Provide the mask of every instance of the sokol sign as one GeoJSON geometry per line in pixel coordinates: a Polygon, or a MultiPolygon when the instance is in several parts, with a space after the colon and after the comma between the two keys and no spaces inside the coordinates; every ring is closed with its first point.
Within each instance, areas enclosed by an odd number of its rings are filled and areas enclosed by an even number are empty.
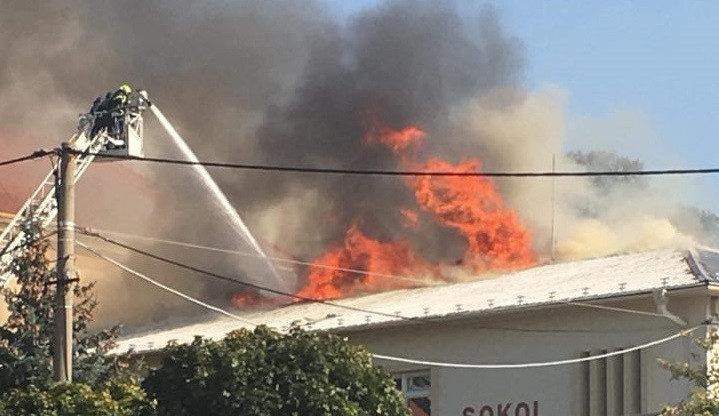
{"type": "Polygon", "coordinates": [[[531,405],[525,402],[520,402],[515,405],[512,403],[501,403],[494,406],[488,405],[484,405],[478,408],[470,406],[464,408],[462,412],[462,416],[539,416],[539,408],[538,401],[533,401],[531,405]]]}

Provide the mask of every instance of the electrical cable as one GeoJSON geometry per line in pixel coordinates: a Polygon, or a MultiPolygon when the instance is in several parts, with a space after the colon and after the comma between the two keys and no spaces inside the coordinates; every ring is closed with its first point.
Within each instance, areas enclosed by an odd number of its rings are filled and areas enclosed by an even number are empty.
{"type": "MultiPolygon", "coordinates": [[[[205,270],[154,254],[119,242],[97,233],[90,233],[85,230],[80,229],[78,232],[85,235],[99,239],[113,245],[156,260],[217,279],[252,288],[259,291],[271,293],[308,302],[323,304],[329,306],[374,315],[383,316],[406,321],[421,323],[429,323],[446,325],[443,319],[439,318],[417,317],[406,316],[396,313],[388,313],[345,305],[322,299],[313,298],[294,294],[235,279],[231,277],[205,270]]],[[[488,326],[480,325],[473,328],[489,330],[524,333],[595,333],[598,331],[573,329],[542,329],[507,327],[488,326]]]]}
{"type": "MultiPolygon", "coordinates": [[[[515,369],[549,367],[587,362],[607,358],[653,347],[687,335],[697,330],[701,326],[697,326],[666,337],[637,346],[598,355],[578,358],[552,361],[510,364],[487,364],[442,362],[422,360],[372,353],[372,357],[379,360],[398,362],[410,364],[437,367],[471,369],[515,369]]],[[[77,242],[81,247],[102,259],[111,263],[125,271],[177,296],[203,307],[247,324],[258,327],[258,324],[243,318],[217,307],[208,304],[158,282],[89,247],[81,242],[77,242]]]]}
{"type": "Polygon", "coordinates": [[[391,279],[400,280],[421,284],[423,286],[433,286],[441,284],[424,279],[419,279],[403,276],[394,275],[382,273],[369,272],[364,270],[340,267],[299,260],[268,256],[265,257],[258,254],[235,250],[227,249],[184,242],[119,232],[115,231],[78,226],[78,228],[83,228],[92,234],[94,232],[119,236],[123,237],[160,243],[181,247],[242,256],[270,260],[274,262],[308,266],[357,274],[374,276],[391,279]]]}
{"type": "Polygon", "coordinates": [[[614,307],[607,306],[603,305],[589,304],[578,302],[569,301],[565,301],[560,303],[562,303],[570,306],[574,306],[588,308],[618,312],[627,313],[645,316],[659,317],[668,319],[667,316],[660,313],[643,311],[631,309],[614,307]]]}
{"type": "Polygon", "coordinates": [[[186,160],[152,157],[144,157],[128,155],[113,155],[96,152],[70,151],[74,153],[93,156],[99,158],[181,165],[201,165],[207,167],[224,168],[261,171],[325,174],[352,175],[387,176],[475,177],[587,177],[610,176],[650,176],[704,174],[714,174],[719,173],[719,168],[670,169],[648,170],[604,171],[540,171],[532,172],[528,171],[508,172],[497,171],[489,172],[424,171],[402,170],[362,170],[338,168],[320,168],[293,166],[269,165],[204,161],[195,162],[186,160]]]}
{"type": "Polygon", "coordinates": [[[3,248],[3,250],[0,250],[0,256],[10,253],[13,253],[20,250],[28,247],[34,244],[47,239],[57,234],[57,231],[53,231],[49,233],[44,235],[43,235],[36,239],[28,241],[13,248],[14,249],[7,250],[7,247],[3,248]]]}
{"type": "Polygon", "coordinates": [[[231,318],[250,325],[256,326],[258,325],[237,315],[206,303],[199,300],[161,283],[147,276],[124,265],[114,259],[99,252],[80,241],[75,241],[79,246],[100,258],[114,265],[122,270],[147,282],[159,288],[191,302],[205,308],[231,318]]]}
{"type": "MultiPolygon", "coordinates": [[[[223,253],[234,254],[242,256],[258,258],[263,258],[257,254],[190,243],[145,236],[89,227],[78,227],[87,231],[120,236],[132,239],[136,239],[167,244],[182,247],[223,253]]],[[[275,262],[303,265],[366,275],[375,275],[375,276],[415,282],[428,286],[433,286],[431,282],[425,280],[393,275],[379,273],[369,272],[363,270],[330,266],[303,261],[273,257],[266,257],[275,262]]],[[[562,304],[573,306],[603,310],[654,317],[666,318],[666,316],[660,313],[643,311],[631,309],[614,307],[571,301],[563,301],[562,304]]],[[[442,283],[434,282],[437,287],[442,283]]]]}
{"type": "Polygon", "coordinates": [[[39,158],[44,157],[51,154],[54,154],[54,151],[49,151],[42,149],[35,151],[28,155],[15,158],[3,161],[0,161],[0,167],[14,164],[39,158]]]}
{"type": "Polygon", "coordinates": [[[361,308],[340,304],[325,300],[295,294],[275,289],[244,281],[192,266],[145,251],[114,240],[100,234],[79,230],[82,234],[96,238],[140,255],[154,259],[158,261],[201,274],[220,280],[228,282],[252,289],[298,300],[316,303],[357,312],[361,312],[398,319],[417,322],[428,322],[428,320],[423,318],[405,316],[377,311],[372,311],[361,308]]]}
{"type": "Polygon", "coordinates": [[[407,358],[373,353],[372,356],[376,359],[401,363],[434,367],[469,369],[515,369],[534,368],[549,367],[587,362],[624,354],[631,352],[645,349],[671,341],[677,338],[685,336],[697,330],[701,326],[697,326],[692,328],[684,330],[669,336],[637,346],[593,356],[545,362],[535,362],[516,364],[486,364],[464,363],[443,362],[413,359],[407,358]]]}

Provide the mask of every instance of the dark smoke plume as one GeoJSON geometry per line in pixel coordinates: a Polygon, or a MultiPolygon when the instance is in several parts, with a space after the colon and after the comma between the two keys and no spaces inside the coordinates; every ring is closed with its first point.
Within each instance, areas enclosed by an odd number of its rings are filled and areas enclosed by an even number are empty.
{"type": "MultiPolygon", "coordinates": [[[[390,2],[358,17],[346,28],[336,27],[311,49],[309,63],[293,95],[287,101],[269,109],[257,134],[257,158],[265,162],[364,169],[393,169],[398,167],[396,158],[382,146],[369,146],[362,141],[370,118],[392,128],[401,128],[409,124],[418,124],[432,135],[445,129],[450,110],[490,89],[515,84],[519,74],[520,60],[513,42],[504,36],[490,11],[481,17],[480,27],[483,36],[477,39],[470,38],[466,24],[452,8],[440,2],[400,2],[390,2]]],[[[263,183],[253,201],[253,209],[262,210],[267,204],[297,192],[315,191],[317,209],[290,214],[303,216],[303,228],[296,237],[319,236],[317,250],[340,238],[351,222],[357,220],[376,238],[394,238],[401,224],[396,207],[412,204],[413,195],[400,180],[349,177],[269,176],[250,176],[242,188],[263,183]],[[326,218],[331,218],[335,226],[326,228],[326,218]]],[[[450,156],[459,151],[466,151],[442,137],[442,143],[434,146],[436,156],[450,156]]]]}
{"type": "MultiPolygon", "coordinates": [[[[184,0],[19,2],[0,0],[0,155],[24,152],[38,146],[53,147],[72,133],[77,114],[85,111],[94,97],[126,80],[147,90],[202,158],[293,165],[359,168],[398,168],[397,160],[386,148],[364,144],[362,139],[370,117],[392,128],[418,123],[435,139],[427,145],[432,154],[454,158],[469,155],[482,156],[482,146],[452,140],[452,113],[469,101],[491,90],[518,88],[522,63],[518,43],[503,33],[491,9],[471,19],[460,16],[450,2],[397,0],[387,2],[341,22],[319,3],[286,1],[195,2],[184,0]]],[[[367,233],[376,238],[392,238],[403,232],[396,208],[412,202],[412,194],[399,179],[328,177],[214,171],[214,175],[267,247],[276,244],[284,253],[310,259],[340,239],[350,223],[359,221],[367,233]]],[[[199,186],[186,169],[154,166],[115,164],[95,168],[81,187],[80,221],[136,233],[158,235],[235,248],[237,243],[199,186]]],[[[114,301],[101,293],[101,303],[147,302],[147,308],[119,308],[126,319],[163,319],[181,305],[152,295],[136,296],[146,289],[123,279],[114,301]]],[[[437,258],[459,255],[462,241],[448,230],[425,229],[415,243],[425,256],[437,258]]],[[[235,288],[217,284],[197,284],[199,277],[159,270],[179,288],[226,301],[235,288]]],[[[164,251],[194,263],[238,274],[237,260],[188,252],[164,251]]],[[[176,155],[166,139],[158,140],[158,127],[150,125],[146,153],[153,155],[176,155]]],[[[35,185],[32,174],[18,191],[20,201],[35,185]]],[[[154,270],[150,262],[132,259],[142,270],[154,270]]],[[[15,204],[5,201],[0,209],[16,209],[15,204]]],[[[293,278],[287,288],[297,288],[293,278]]],[[[495,105],[511,105],[511,99],[495,105]]]]}
{"type": "MultiPolygon", "coordinates": [[[[397,169],[399,160],[381,145],[362,142],[369,122],[397,129],[414,123],[428,132],[424,152],[456,162],[468,157],[479,157],[487,170],[548,170],[554,155],[563,155],[563,92],[550,89],[527,93],[522,87],[522,45],[503,32],[491,8],[475,16],[459,13],[451,1],[389,0],[343,21],[318,1],[252,0],[194,2],[187,0],[79,1],[47,2],[0,0],[0,158],[11,157],[41,147],[55,147],[73,132],[76,118],[97,96],[125,81],[146,89],[202,159],[324,167],[397,169]]],[[[447,263],[461,257],[466,243],[452,230],[423,221],[417,230],[404,229],[398,208],[415,205],[414,196],[401,179],[276,174],[215,170],[214,175],[266,249],[310,261],[340,239],[353,221],[374,239],[409,239],[413,249],[427,259],[447,263]]],[[[552,181],[497,181],[509,207],[516,208],[535,236],[535,247],[548,253],[549,219],[557,215],[557,255],[561,258],[582,258],[622,251],[686,245],[695,230],[718,229],[716,215],[685,210],[640,180],[575,180],[552,181]]],[[[245,250],[189,170],[182,167],[113,163],[93,166],[79,187],[78,222],[105,228],[245,250]]],[[[117,320],[138,324],[199,312],[183,303],[85,258],[80,261],[86,278],[99,280],[102,322],[117,320]]],[[[218,304],[228,302],[238,289],[104,247],[108,253],[175,287],[218,304]]],[[[262,263],[245,258],[155,246],[132,242],[186,262],[242,278],[264,281],[262,263]]],[[[43,161],[4,169],[0,178],[0,210],[16,210],[50,166],[43,161]]],[[[588,152],[557,158],[560,169],[636,169],[642,164],[610,153],[588,152]]],[[[156,126],[148,122],[147,155],[180,156],[156,126]]],[[[302,284],[302,270],[281,271],[288,281],[283,289],[293,290],[302,284]]]]}
{"type": "MultiPolygon", "coordinates": [[[[12,156],[40,147],[54,147],[71,135],[79,113],[86,111],[94,97],[127,81],[148,90],[204,159],[252,160],[252,133],[267,107],[290,93],[306,62],[308,46],[333,22],[318,5],[310,2],[278,1],[203,2],[179,1],[16,2],[0,0],[0,156],[12,156]]],[[[200,187],[187,170],[124,164],[94,165],[79,187],[78,222],[147,235],[160,235],[218,245],[229,240],[220,216],[212,213],[213,207],[200,187]]],[[[182,305],[138,283],[107,276],[100,284],[101,309],[126,320],[162,319],[182,305]]],[[[41,162],[3,171],[4,190],[14,198],[0,197],[0,210],[15,211],[36,185],[50,164],[41,162]]],[[[186,276],[135,258],[131,260],[143,270],[162,274],[179,287],[226,303],[233,288],[215,284],[202,284],[199,276],[186,276]]],[[[172,253],[207,267],[221,265],[229,273],[237,273],[237,266],[225,258],[192,252],[172,253]]],[[[177,155],[157,129],[150,125],[146,153],[157,155],[177,155]]],[[[242,189],[230,190],[234,195],[242,195],[242,189]]]]}

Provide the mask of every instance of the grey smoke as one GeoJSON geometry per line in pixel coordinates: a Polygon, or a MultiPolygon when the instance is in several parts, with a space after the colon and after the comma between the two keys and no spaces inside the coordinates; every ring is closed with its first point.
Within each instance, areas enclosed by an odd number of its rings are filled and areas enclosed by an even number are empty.
{"type": "MultiPolygon", "coordinates": [[[[150,90],[154,98],[177,123],[204,159],[251,159],[248,133],[269,104],[287,94],[305,63],[308,45],[330,22],[317,4],[286,1],[203,2],[175,1],[82,2],[73,0],[60,3],[0,1],[0,110],[2,151],[25,152],[40,146],[53,147],[72,133],[78,112],[84,112],[95,96],[126,81],[150,90]]],[[[205,197],[190,175],[180,169],[117,164],[94,167],[81,184],[78,218],[82,223],[143,234],[162,235],[214,245],[231,242],[220,216],[211,214],[212,204],[201,202],[205,197]]],[[[104,276],[99,288],[113,288],[100,294],[101,308],[126,321],[160,320],[185,305],[128,278],[117,282],[118,276],[104,276]]],[[[237,288],[215,283],[207,284],[202,277],[171,270],[134,257],[133,265],[181,288],[224,304],[237,288]]],[[[232,274],[240,273],[235,260],[197,252],[172,250],[173,256],[182,255],[183,260],[232,274]]],[[[18,170],[13,181],[26,181],[21,198],[25,197],[40,178],[18,170]]],[[[169,154],[168,140],[148,140],[147,154],[169,154]]],[[[150,137],[159,138],[159,132],[150,125],[150,137]]],[[[45,171],[50,165],[44,162],[36,171],[45,171]]],[[[17,209],[11,203],[3,203],[3,209],[17,209]]]]}
{"type": "MultiPolygon", "coordinates": [[[[640,169],[641,162],[605,152],[564,154],[562,94],[556,91],[524,92],[522,45],[504,31],[491,8],[476,15],[459,14],[452,2],[389,0],[341,22],[319,2],[284,0],[255,0],[194,2],[186,0],[24,2],[0,0],[0,155],[8,156],[58,144],[73,131],[77,114],[86,110],[95,96],[126,81],[146,89],[202,159],[293,165],[371,169],[399,169],[399,160],[381,145],[365,145],[363,138],[370,112],[393,129],[416,123],[429,133],[424,152],[454,161],[477,156],[488,170],[548,170],[555,154],[562,169],[640,169]]],[[[464,242],[454,231],[435,226],[426,217],[417,231],[403,228],[398,208],[416,208],[415,198],[401,178],[272,174],[215,170],[211,171],[268,250],[309,261],[341,240],[349,224],[356,221],[372,238],[409,239],[414,250],[430,260],[449,263],[462,257],[464,242]]],[[[117,163],[93,167],[80,186],[78,221],[111,229],[242,249],[188,170],[180,167],[117,163]]],[[[688,235],[719,226],[710,212],[691,215],[642,180],[557,181],[558,241],[569,259],[651,247],[656,238],[640,234],[664,226],[666,244],[683,244],[686,239],[674,233],[674,225],[688,235]],[[647,212],[648,220],[627,215],[647,212]]],[[[199,311],[131,279],[109,273],[99,263],[85,264],[86,278],[100,277],[101,320],[145,323],[199,311]]],[[[540,256],[548,256],[551,181],[518,181],[497,181],[510,207],[516,208],[532,231],[540,256]]],[[[218,304],[226,304],[238,288],[115,251],[107,251],[164,282],[218,304]]],[[[232,276],[263,281],[261,267],[245,258],[141,244],[154,251],[232,276]]],[[[14,210],[49,166],[41,163],[8,171],[0,180],[15,201],[0,196],[0,209],[14,210]]],[[[179,156],[154,124],[149,123],[146,154],[179,156]]],[[[302,269],[287,273],[287,291],[302,283],[302,269]]]]}
{"type": "MultiPolygon", "coordinates": [[[[478,16],[461,16],[450,2],[396,0],[386,2],[352,17],[347,25],[329,13],[321,3],[285,0],[196,3],[186,0],[23,2],[0,0],[0,139],[5,150],[25,151],[37,146],[54,146],[72,132],[77,114],[84,111],[95,96],[126,81],[147,89],[203,159],[314,166],[396,169],[398,160],[380,146],[367,146],[361,143],[368,111],[376,111],[384,125],[399,128],[417,122],[437,140],[429,145],[435,154],[453,156],[477,153],[448,136],[453,112],[478,95],[497,88],[516,88],[521,77],[522,60],[518,42],[504,33],[491,9],[478,16]]],[[[397,208],[414,202],[402,180],[381,178],[367,179],[213,171],[216,178],[269,246],[276,243],[284,253],[309,259],[340,240],[348,224],[359,220],[366,232],[378,238],[418,237],[400,228],[397,208]]],[[[118,164],[94,169],[81,188],[79,220],[106,227],[233,247],[236,243],[188,173],[180,168],[118,164]]],[[[131,300],[136,307],[117,306],[125,320],[152,320],[170,316],[180,305],[125,279],[111,300],[101,292],[101,304],[120,305],[131,300]]],[[[200,277],[172,271],[132,257],[133,264],[145,271],[163,271],[164,281],[224,303],[237,288],[216,283],[198,284],[200,277]]],[[[426,228],[414,244],[429,257],[457,257],[462,241],[450,231],[426,228]]],[[[189,262],[234,274],[255,269],[238,267],[239,259],[162,249],[189,262]]],[[[173,154],[166,141],[148,141],[148,155],[173,154]]],[[[148,137],[157,137],[158,129],[150,124],[148,137]]],[[[290,275],[289,287],[297,284],[290,275]]],[[[32,177],[25,188],[34,186],[32,177]]]]}
{"type": "MultiPolygon", "coordinates": [[[[716,214],[690,206],[674,197],[666,195],[664,190],[656,186],[656,182],[645,176],[617,176],[605,177],[599,176],[591,178],[591,182],[597,193],[592,200],[587,200],[584,206],[574,207],[584,218],[601,217],[601,212],[607,210],[606,204],[618,205],[623,209],[667,218],[671,224],[679,232],[694,239],[696,243],[715,247],[719,241],[719,218],[716,214]]],[[[566,154],[567,158],[589,171],[611,171],[622,172],[644,170],[644,164],[639,160],[626,157],[610,151],[571,151],[566,154]]]]}
{"type": "MultiPolygon", "coordinates": [[[[439,134],[446,128],[451,110],[490,89],[515,85],[520,74],[521,62],[514,41],[503,34],[490,10],[480,20],[481,38],[470,38],[466,22],[447,3],[424,1],[395,1],[384,4],[358,17],[346,28],[336,27],[310,51],[309,63],[294,93],[288,101],[269,110],[257,134],[258,148],[257,159],[270,163],[369,169],[398,167],[398,159],[382,146],[368,146],[363,141],[369,111],[373,112],[381,123],[393,128],[401,128],[409,124],[420,124],[438,143],[431,144],[434,155],[449,156],[470,150],[458,146],[439,134]]],[[[247,177],[250,184],[270,191],[255,195],[251,202],[260,210],[269,202],[293,193],[314,190],[319,210],[291,213],[304,216],[305,229],[298,230],[297,238],[320,234],[313,251],[317,251],[338,240],[352,221],[360,221],[365,231],[378,238],[392,238],[401,233],[397,207],[414,206],[412,194],[401,180],[382,178],[295,176],[253,176],[247,177]],[[335,226],[327,229],[323,215],[332,218],[335,226]]],[[[430,257],[438,252],[436,240],[429,238],[424,243],[433,246],[422,253],[430,257]]],[[[444,233],[451,241],[451,236],[441,230],[425,229],[425,233],[444,233]]],[[[299,239],[295,245],[306,245],[299,239]]]]}

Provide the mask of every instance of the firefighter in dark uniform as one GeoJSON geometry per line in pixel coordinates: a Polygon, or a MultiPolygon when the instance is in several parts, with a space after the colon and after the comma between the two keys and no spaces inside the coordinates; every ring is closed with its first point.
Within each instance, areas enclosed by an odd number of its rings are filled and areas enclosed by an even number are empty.
{"type": "Polygon", "coordinates": [[[129,96],[133,89],[127,84],[122,84],[119,89],[114,92],[111,98],[110,105],[110,109],[116,109],[126,104],[129,96]]]}
{"type": "Polygon", "coordinates": [[[107,127],[108,133],[112,136],[116,136],[122,133],[123,112],[122,108],[127,102],[132,89],[128,84],[123,84],[113,93],[107,93],[104,98],[98,97],[93,104],[90,112],[95,116],[95,122],[91,134],[92,138],[103,129],[107,127]]]}
{"type": "Polygon", "coordinates": [[[127,84],[122,84],[120,88],[113,93],[108,107],[108,111],[112,118],[111,130],[110,134],[116,138],[122,137],[124,126],[124,117],[125,111],[124,107],[128,102],[130,93],[132,92],[132,88],[127,84]]]}

